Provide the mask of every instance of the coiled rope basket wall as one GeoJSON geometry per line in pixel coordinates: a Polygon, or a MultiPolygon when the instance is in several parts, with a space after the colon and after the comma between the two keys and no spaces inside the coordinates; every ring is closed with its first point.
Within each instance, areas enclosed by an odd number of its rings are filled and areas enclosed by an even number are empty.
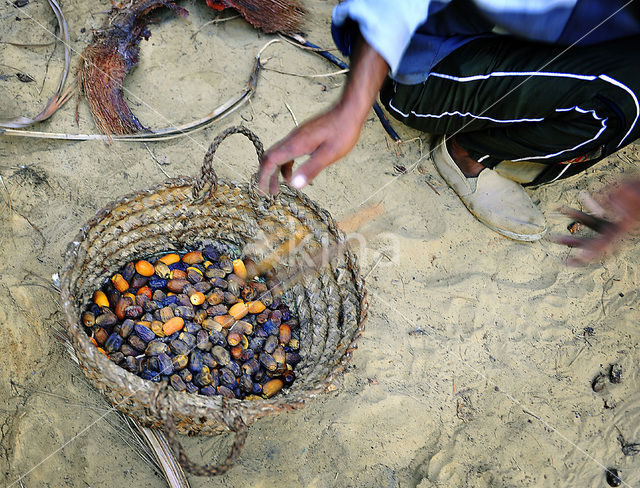
{"type": "MultiPolygon", "coordinates": [[[[177,452],[182,465],[193,474],[211,475],[224,473],[237,458],[246,437],[246,427],[261,417],[279,411],[299,408],[318,395],[333,390],[363,331],[367,313],[366,292],[356,259],[332,217],[301,193],[284,185],[278,197],[266,197],[257,190],[255,183],[238,184],[216,177],[212,167],[213,156],[220,142],[230,134],[242,133],[252,141],[260,159],[263,151],[258,138],[246,128],[240,126],[227,129],[214,140],[207,153],[200,176],[175,178],[153,188],[126,196],[102,209],[80,231],[67,250],[65,264],[61,274],[61,293],[68,334],[82,369],[92,384],[101,391],[116,408],[149,427],[165,427],[168,441],[177,452]],[[283,282],[285,297],[297,307],[302,361],[296,368],[296,380],[291,387],[270,399],[250,400],[225,399],[219,396],[208,397],[177,392],[166,385],[146,381],[116,365],[96,349],[83,329],[80,317],[95,290],[128,261],[166,251],[181,251],[212,242],[223,242],[240,249],[259,238],[263,234],[276,239],[275,247],[290,240],[295,234],[309,236],[298,246],[309,256],[317,255],[323,242],[334,250],[328,262],[303,274],[291,283],[283,282]],[[189,461],[175,436],[176,431],[185,434],[217,435],[229,431],[237,433],[230,455],[218,466],[199,466],[189,461]]],[[[262,256],[247,256],[257,260],[262,256]]]]}

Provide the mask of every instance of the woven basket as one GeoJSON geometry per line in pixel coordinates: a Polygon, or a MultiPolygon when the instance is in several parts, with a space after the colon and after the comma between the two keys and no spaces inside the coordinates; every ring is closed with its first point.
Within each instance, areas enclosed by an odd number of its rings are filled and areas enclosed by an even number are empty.
{"type": "MultiPolygon", "coordinates": [[[[344,236],[330,215],[298,191],[283,185],[278,197],[265,197],[257,188],[254,182],[239,184],[217,178],[212,168],[213,155],[221,141],[230,134],[242,133],[252,141],[261,160],[263,148],[253,133],[241,126],[228,128],[214,140],[206,155],[200,176],[175,178],[153,188],[126,196],[102,209],[81,230],[68,247],[65,264],[61,274],[61,294],[68,333],[83,371],[92,384],[101,391],[116,408],[149,427],[164,427],[170,444],[178,453],[181,464],[192,473],[200,475],[220,474],[226,471],[237,457],[246,437],[246,426],[265,415],[299,407],[320,394],[335,389],[337,380],[356,346],[356,341],[363,331],[367,313],[366,294],[355,256],[346,244],[344,236]],[[250,400],[234,400],[176,392],[165,384],[152,383],[132,374],[109,360],[93,346],[82,326],[80,318],[93,293],[115,272],[130,260],[167,251],[183,251],[212,242],[221,243],[239,249],[261,237],[263,231],[277,247],[300,235],[307,236],[298,247],[309,256],[318,255],[322,242],[333,250],[327,264],[309,270],[283,286],[286,299],[296,307],[300,325],[301,362],[296,369],[296,380],[291,387],[270,399],[250,400]],[[199,466],[190,462],[176,439],[176,433],[214,435],[229,431],[237,432],[230,456],[218,466],[199,466]]],[[[250,256],[257,261],[264,256],[250,256]]]]}

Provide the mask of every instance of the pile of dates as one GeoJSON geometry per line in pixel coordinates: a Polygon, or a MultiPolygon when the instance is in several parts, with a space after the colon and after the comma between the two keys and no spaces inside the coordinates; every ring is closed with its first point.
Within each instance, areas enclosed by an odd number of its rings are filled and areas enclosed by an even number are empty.
{"type": "Polygon", "coordinates": [[[169,253],[158,258],[128,263],[94,294],[93,302],[83,314],[82,321],[95,346],[116,364],[141,377],[155,382],[168,381],[175,390],[240,399],[269,398],[295,381],[294,367],[302,360],[299,354],[298,322],[282,299],[281,287],[273,270],[263,278],[258,276],[259,269],[251,259],[232,259],[223,253],[225,248],[210,246],[183,254],[169,253]]]}

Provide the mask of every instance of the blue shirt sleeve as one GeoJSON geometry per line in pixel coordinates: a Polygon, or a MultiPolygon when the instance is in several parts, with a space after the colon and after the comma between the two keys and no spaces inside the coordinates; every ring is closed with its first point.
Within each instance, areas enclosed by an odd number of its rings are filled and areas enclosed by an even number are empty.
{"type": "Polygon", "coordinates": [[[352,43],[359,30],[364,39],[383,57],[390,67],[392,75],[397,71],[404,53],[418,27],[426,21],[428,15],[430,0],[403,0],[392,2],[385,0],[348,0],[334,7],[332,21],[332,35],[337,46],[345,56],[351,56],[352,43]]]}
{"type": "Polygon", "coordinates": [[[332,33],[335,43],[345,56],[352,56],[352,45],[358,32],[383,57],[390,67],[392,79],[405,84],[422,83],[436,64],[462,45],[477,38],[508,34],[529,40],[567,46],[577,41],[581,46],[640,34],[640,17],[632,7],[626,8],[628,0],[395,0],[345,0],[333,9],[332,33]]]}

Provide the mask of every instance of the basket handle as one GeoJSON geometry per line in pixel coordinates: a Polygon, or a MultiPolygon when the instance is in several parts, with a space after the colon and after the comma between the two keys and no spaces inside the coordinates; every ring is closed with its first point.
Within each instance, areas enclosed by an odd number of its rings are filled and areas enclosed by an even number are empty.
{"type": "Polygon", "coordinates": [[[193,198],[198,199],[201,195],[201,193],[207,184],[209,186],[206,192],[206,197],[211,197],[217,189],[217,177],[212,164],[214,155],[222,141],[230,135],[237,133],[244,135],[253,143],[260,163],[263,156],[264,150],[263,146],[257,135],[243,125],[229,127],[222,132],[213,140],[209,147],[204,159],[200,175],[196,179],[193,185],[193,198]]]}
{"type": "MultiPolygon", "coordinates": [[[[220,415],[214,414],[216,418],[226,425],[231,431],[235,433],[235,437],[229,454],[222,462],[217,465],[202,465],[195,463],[189,459],[182,445],[178,439],[174,420],[168,404],[168,386],[156,392],[155,407],[160,414],[164,421],[165,427],[164,432],[167,442],[174,453],[177,453],[179,463],[185,470],[194,475],[199,476],[216,476],[224,474],[231,468],[238,458],[247,438],[248,432],[247,426],[240,415],[236,414],[232,422],[225,421],[220,415]]],[[[223,409],[225,404],[225,399],[222,397],[223,409]]]]}

